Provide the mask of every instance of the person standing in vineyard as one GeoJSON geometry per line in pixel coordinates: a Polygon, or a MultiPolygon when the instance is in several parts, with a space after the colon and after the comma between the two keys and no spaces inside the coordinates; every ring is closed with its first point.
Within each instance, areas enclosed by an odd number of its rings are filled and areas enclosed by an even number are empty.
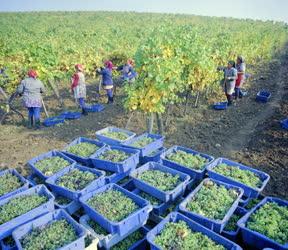
{"type": "Polygon", "coordinates": [[[28,109],[28,128],[32,128],[35,124],[35,129],[39,129],[41,124],[40,121],[42,102],[42,98],[41,94],[44,93],[45,89],[43,83],[38,79],[37,78],[37,72],[33,70],[29,70],[28,73],[28,77],[21,81],[21,83],[18,87],[17,89],[17,93],[21,96],[23,96],[23,102],[24,106],[28,109]]]}
{"type": "Polygon", "coordinates": [[[133,59],[128,59],[126,64],[122,65],[118,67],[117,68],[118,71],[122,71],[122,75],[120,79],[124,82],[126,81],[130,83],[135,81],[136,76],[137,78],[137,73],[135,71],[133,67],[134,67],[134,63],[133,59]]]}
{"type": "Polygon", "coordinates": [[[235,98],[237,101],[237,98],[242,98],[243,96],[241,89],[245,80],[245,73],[246,67],[243,56],[238,56],[237,59],[236,67],[237,71],[237,78],[235,86],[235,98]]]}
{"type": "Polygon", "coordinates": [[[102,83],[103,87],[106,91],[108,99],[107,105],[108,104],[113,103],[114,100],[113,95],[113,86],[112,71],[114,67],[113,68],[113,64],[111,61],[107,61],[104,63],[105,67],[106,68],[97,69],[97,73],[101,74],[102,76],[102,83]]]}
{"type": "Polygon", "coordinates": [[[227,66],[228,67],[224,68],[224,86],[225,94],[227,98],[228,104],[229,106],[233,104],[233,94],[236,82],[237,76],[237,71],[235,67],[235,62],[233,61],[229,61],[227,66]]]}
{"type": "Polygon", "coordinates": [[[85,105],[86,91],[85,77],[83,73],[84,70],[82,65],[80,64],[76,64],[75,66],[76,72],[73,76],[71,80],[72,80],[71,90],[74,95],[74,97],[82,110],[82,114],[84,115],[88,115],[88,113],[85,109],[85,105]]]}

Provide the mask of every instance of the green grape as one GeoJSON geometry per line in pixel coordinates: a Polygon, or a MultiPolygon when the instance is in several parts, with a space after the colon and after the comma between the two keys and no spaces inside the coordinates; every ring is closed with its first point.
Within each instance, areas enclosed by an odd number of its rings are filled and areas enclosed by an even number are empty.
{"type": "Polygon", "coordinates": [[[91,143],[83,142],[75,145],[71,146],[66,149],[66,151],[72,154],[74,154],[81,157],[88,157],[95,153],[99,148],[97,145],[91,143]]]}
{"type": "Polygon", "coordinates": [[[5,175],[0,176],[0,197],[17,189],[21,187],[23,184],[17,176],[10,173],[3,174],[5,175]]]}
{"type": "Polygon", "coordinates": [[[253,213],[250,217],[247,223],[247,228],[257,232],[264,235],[272,240],[273,240],[282,245],[287,244],[288,240],[288,207],[279,205],[274,202],[268,202],[262,206],[253,213]]]}
{"type": "Polygon", "coordinates": [[[58,172],[62,169],[70,165],[71,165],[70,162],[58,156],[54,156],[52,157],[46,158],[42,160],[39,160],[35,165],[35,167],[39,170],[46,176],[50,176],[58,172]]]}
{"type": "Polygon", "coordinates": [[[235,166],[230,166],[226,164],[222,163],[213,168],[213,171],[217,172],[217,173],[225,176],[242,183],[246,185],[254,188],[258,188],[262,186],[262,182],[259,176],[251,171],[247,170],[240,169],[239,167],[235,166]]]}
{"type": "Polygon", "coordinates": [[[61,219],[48,224],[46,226],[33,229],[29,234],[25,235],[21,240],[21,244],[24,250],[34,250],[38,249],[49,250],[56,250],[65,246],[71,243],[77,239],[77,233],[71,224],[68,223],[65,219],[61,219]]]}
{"type": "Polygon", "coordinates": [[[222,185],[218,185],[210,180],[205,182],[198,192],[196,194],[187,204],[186,208],[190,211],[201,215],[211,219],[218,220],[222,220],[237,198],[238,194],[236,190],[232,189],[228,189],[222,185]]]}
{"type": "Polygon", "coordinates": [[[205,166],[205,164],[209,162],[209,160],[203,157],[198,154],[194,154],[188,153],[184,151],[180,150],[176,150],[176,151],[166,156],[167,159],[171,161],[175,162],[189,168],[197,170],[202,170],[205,166]]]}
{"type": "Polygon", "coordinates": [[[145,182],[162,191],[170,191],[174,189],[178,186],[181,181],[178,175],[173,175],[169,173],[160,171],[158,170],[148,170],[141,173],[137,176],[137,178],[145,182]]]}
{"type": "Polygon", "coordinates": [[[184,221],[181,220],[177,222],[168,222],[161,231],[154,239],[154,243],[162,249],[165,250],[177,249],[182,250],[197,250],[201,249],[218,250],[225,250],[225,247],[215,242],[211,239],[205,235],[199,232],[192,231],[184,221]]]}
{"type": "Polygon", "coordinates": [[[62,176],[57,180],[56,184],[62,187],[64,187],[70,190],[75,191],[84,189],[85,187],[98,178],[98,176],[88,171],[84,171],[76,169],[72,169],[71,171],[67,173],[62,176]]]}
{"type": "Polygon", "coordinates": [[[120,221],[124,219],[132,213],[139,209],[139,206],[130,198],[125,195],[122,192],[115,190],[112,189],[99,194],[97,194],[88,200],[88,204],[94,209],[109,220],[112,221],[116,222],[120,221]]]}

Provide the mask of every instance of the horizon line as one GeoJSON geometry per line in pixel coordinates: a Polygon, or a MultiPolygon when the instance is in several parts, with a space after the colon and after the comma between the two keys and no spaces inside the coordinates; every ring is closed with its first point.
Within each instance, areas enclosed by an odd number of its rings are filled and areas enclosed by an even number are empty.
{"type": "Polygon", "coordinates": [[[288,25],[288,21],[280,20],[267,19],[263,19],[248,17],[243,17],[223,16],[212,16],[189,13],[187,13],[167,12],[149,11],[125,10],[74,10],[22,10],[8,11],[4,11],[0,10],[0,14],[4,13],[37,13],[42,12],[44,13],[55,12],[103,12],[125,13],[129,13],[147,14],[153,14],[174,15],[180,15],[204,17],[215,18],[224,18],[240,20],[247,20],[254,21],[267,22],[286,23],[284,24],[288,25]]]}

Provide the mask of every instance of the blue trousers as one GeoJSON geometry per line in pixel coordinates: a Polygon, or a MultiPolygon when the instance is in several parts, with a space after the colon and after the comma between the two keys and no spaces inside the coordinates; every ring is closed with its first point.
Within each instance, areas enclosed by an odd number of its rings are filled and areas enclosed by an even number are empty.
{"type": "Polygon", "coordinates": [[[29,119],[34,118],[35,122],[36,121],[40,120],[40,116],[41,108],[39,107],[31,107],[27,108],[28,110],[28,115],[29,119]]]}
{"type": "Polygon", "coordinates": [[[241,90],[241,88],[237,87],[235,87],[235,98],[237,99],[238,98],[242,98],[243,94],[241,90]]]}
{"type": "Polygon", "coordinates": [[[85,108],[85,102],[84,98],[80,98],[78,99],[79,105],[81,108],[85,108]]]}
{"type": "Polygon", "coordinates": [[[112,98],[113,96],[113,89],[108,89],[106,90],[108,98],[112,98]]]}

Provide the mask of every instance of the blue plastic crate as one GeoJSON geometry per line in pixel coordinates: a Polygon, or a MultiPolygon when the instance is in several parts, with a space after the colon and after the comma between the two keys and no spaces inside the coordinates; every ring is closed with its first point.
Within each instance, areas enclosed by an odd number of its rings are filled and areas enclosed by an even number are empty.
{"type": "Polygon", "coordinates": [[[167,167],[155,162],[149,162],[144,165],[132,171],[130,175],[133,179],[135,186],[139,189],[155,197],[164,202],[172,201],[176,199],[177,197],[182,196],[190,180],[190,176],[188,175],[173,169],[167,167]],[[164,192],[141,180],[137,178],[138,175],[148,170],[158,170],[164,172],[169,173],[173,175],[178,175],[181,181],[182,182],[178,184],[178,186],[174,188],[174,190],[164,192]]]}
{"type": "MultiPolygon", "coordinates": [[[[235,242],[237,241],[240,231],[240,229],[237,225],[237,229],[234,231],[226,231],[225,228],[223,230],[221,234],[225,237],[235,242]]],[[[234,213],[235,214],[241,216],[241,217],[245,215],[246,213],[246,211],[242,209],[244,208],[238,207],[237,208],[234,213]]]]}
{"type": "Polygon", "coordinates": [[[52,222],[64,219],[72,226],[75,231],[77,235],[78,239],[60,248],[62,250],[76,250],[83,249],[85,248],[85,244],[84,239],[86,235],[86,230],[73,219],[71,217],[68,213],[63,210],[59,209],[60,210],[54,210],[56,211],[44,215],[28,223],[21,226],[15,230],[12,234],[17,246],[19,250],[22,250],[21,240],[34,229],[45,227],[47,225],[51,224],[52,222]]]}
{"type": "Polygon", "coordinates": [[[280,123],[281,123],[281,127],[284,129],[288,129],[288,117],[287,119],[283,119],[280,123]]]}
{"type": "Polygon", "coordinates": [[[144,225],[148,218],[149,214],[152,210],[152,206],[145,200],[134,194],[119,186],[115,184],[108,184],[108,185],[93,191],[81,197],[80,200],[81,203],[84,208],[85,212],[101,226],[109,232],[113,234],[116,233],[120,234],[122,236],[128,232],[136,228],[140,225],[144,225]],[[103,216],[93,208],[89,206],[87,201],[94,196],[101,193],[113,189],[114,189],[119,191],[133,200],[133,201],[141,208],[130,215],[126,218],[119,222],[114,222],[109,220],[103,216]]]}
{"type": "Polygon", "coordinates": [[[61,209],[65,210],[68,214],[72,215],[73,214],[81,208],[81,204],[78,201],[74,200],[69,200],[71,201],[67,204],[64,204],[62,205],[58,203],[57,202],[57,197],[60,196],[56,194],[52,194],[55,196],[55,206],[57,209],[61,209]]]}
{"type": "Polygon", "coordinates": [[[240,206],[237,207],[237,208],[240,213],[245,214],[247,213],[247,210],[240,206]]]}
{"type": "Polygon", "coordinates": [[[266,247],[275,249],[280,250],[288,249],[288,243],[282,245],[271,239],[255,231],[249,230],[246,226],[246,224],[252,214],[254,213],[265,204],[268,202],[274,202],[281,206],[283,206],[287,207],[288,205],[288,201],[279,199],[279,198],[270,197],[266,197],[256,206],[245,215],[238,221],[237,226],[240,227],[241,231],[242,238],[245,245],[252,247],[254,249],[262,249],[266,247]]]}
{"type": "Polygon", "coordinates": [[[161,222],[169,213],[174,212],[178,212],[179,210],[179,206],[181,202],[186,198],[183,197],[178,197],[175,201],[171,202],[165,203],[163,205],[165,209],[162,210],[161,213],[157,213],[157,211],[152,211],[150,214],[149,219],[157,224],[161,222]]]}
{"type": "Polygon", "coordinates": [[[81,208],[75,212],[71,215],[75,220],[79,222],[80,218],[84,215],[86,214],[83,207],[82,206],[81,204],[81,208]]]}
{"type": "MultiPolygon", "coordinates": [[[[150,204],[154,207],[153,208],[152,212],[156,214],[157,215],[162,215],[170,205],[173,202],[168,202],[166,203],[159,200],[160,204],[158,205],[154,205],[150,204]]],[[[131,191],[137,195],[139,195],[139,197],[142,197],[138,194],[142,191],[139,189],[133,189],[135,190],[131,191]]],[[[148,199],[147,201],[149,202],[148,199]]]]}
{"type": "Polygon", "coordinates": [[[100,104],[96,104],[88,105],[86,104],[84,108],[87,112],[100,112],[104,110],[104,106],[100,104]]]}
{"type": "MultiPolygon", "coordinates": [[[[126,185],[126,184],[132,180],[129,176],[129,175],[128,173],[128,176],[127,176],[119,181],[118,180],[117,185],[121,186],[122,187],[126,185]]],[[[129,173],[132,171],[130,169],[129,173]]]]}
{"type": "Polygon", "coordinates": [[[127,148],[115,146],[107,146],[98,151],[94,154],[90,156],[91,161],[95,168],[106,170],[114,172],[121,173],[126,172],[132,169],[136,168],[139,162],[139,155],[140,151],[138,150],[127,148]],[[105,152],[112,150],[117,150],[121,151],[130,155],[127,159],[121,162],[113,162],[105,160],[99,159],[99,156],[105,152]]]}
{"type": "Polygon", "coordinates": [[[54,150],[40,155],[28,161],[28,165],[32,168],[33,172],[34,173],[40,177],[40,178],[45,180],[52,176],[47,176],[35,166],[38,161],[46,159],[46,158],[55,157],[57,156],[62,158],[70,163],[69,167],[70,166],[72,166],[76,164],[76,161],[68,157],[64,154],[59,151],[54,150]]]}
{"type": "MultiPolygon", "coordinates": [[[[140,231],[143,236],[143,238],[137,241],[128,247],[127,250],[147,250],[149,246],[147,241],[146,238],[146,234],[147,234],[149,230],[148,230],[144,227],[142,227],[137,230],[135,230],[124,238],[123,239],[122,241],[126,241],[124,240],[130,236],[130,234],[131,234],[137,231],[140,231]]],[[[117,245],[118,244],[114,245],[115,249],[117,249],[117,245]]]]}
{"type": "Polygon", "coordinates": [[[4,205],[12,199],[22,196],[33,195],[31,194],[45,195],[49,200],[45,203],[35,208],[30,211],[15,218],[5,223],[0,225],[0,240],[1,240],[7,237],[11,234],[14,229],[27,222],[32,220],[37,217],[48,212],[50,212],[54,210],[54,197],[44,185],[38,185],[22,192],[16,194],[0,201],[0,206],[4,205]]]}
{"type": "Polygon", "coordinates": [[[119,145],[123,143],[132,139],[136,134],[130,131],[114,127],[109,127],[102,129],[96,132],[96,138],[97,138],[101,141],[107,144],[112,145],[119,145]],[[128,135],[127,139],[123,140],[119,140],[108,137],[102,134],[105,132],[122,132],[128,135]]]}
{"type": "Polygon", "coordinates": [[[224,182],[230,184],[240,187],[244,190],[244,196],[250,198],[256,198],[263,190],[267,184],[270,178],[271,177],[267,174],[263,172],[236,162],[223,158],[218,158],[208,165],[207,168],[208,174],[210,178],[224,182]],[[260,178],[262,182],[262,186],[258,188],[248,186],[238,181],[234,180],[233,179],[220,174],[214,171],[213,168],[220,164],[227,164],[227,165],[240,168],[242,170],[246,170],[251,172],[255,174],[260,178]]]}
{"type": "Polygon", "coordinates": [[[28,189],[30,183],[22,176],[18,173],[16,169],[8,169],[0,172],[0,177],[6,174],[11,174],[15,176],[19,179],[22,184],[22,186],[17,189],[14,190],[1,196],[0,195],[0,200],[4,199],[11,196],[15,194],[23,191],[28,189]]]}
{"type": "Polygon", "coordinates": [[[122,146],[138,150],[140,150],[140,157],[144,157],[148,155],[152,152],[158,149],[163,147],[164,140],[164,136],[156,134],[153,134],[145,133],[139,136],[135,137],[132,138],[132,139],[121,144],[122,146]],[[143,138],[144,137],[152,138],[153,140],[151,143],[141,148],[138,148],[130,145],[137,141],[143,138]]]}
{"type": "Polygon", "coordinates": [[[80,165],[75,165],[66,168],[62,170],[56,174],[46,180],[46,182],[52,190],[54,192],[58,194],[68,198],[72,200],[78,200],[80,196],[85,194],[105,185],[105,176],[104,172],[95,169],[84,167],[80,165]],[[69,190],[68,188],[59,186],[57,182],[59,178],[73,170],[73,169],[77,169],[84,172],[87,171],[92,173],[99,177],[98,178],[87,185],[84,189],[75,191],[69,190]]]}
{"type": "Polygon", "coordinates": [[[155,224],[158,224],[164,219],[163,216],[157,215],[155,213],[151,212],[149,218],[149,220],[153,221],[155,224]]]}
{"type": "Polygon", "coordinates": [[[271,97],[271,93],[267,91],[263,90],[261,91],[259,91],[256,96],[256,101],[261,102],[268,102],[271,97]]]}
{"type": "Polygon", "coordinates": [[[179,204],[185,199],[182,197],[178,197],[177,200],[173,201],[174,202],[163,203],[162,206],[162,211],[153,210],[150,214],[149,219],[157,224],[161,222],[169,213],[174,212],[178,212],[179,210],[179,204]]]}
{"type": "Polygon", "coordinates": [[[140,163],[144,164],[151,161],[156,162],[162,163],[161,162],[161,154],[167,149],[164,147],[162,147],[158,149],[154,152],[151,152],[154,154],[151,154],[151,153],[147,155],[141,159],[140,158],[140,163]]]}
{"type": "Polygon", "coordinates": [[[196,179],[194,180],[201,180],[204,178],[206,171],[206,166],[211,163],[214,159],[212,156],[195,151],[191,149],[179,146],[173,146],[161,154],[162,163],[166,166],[174,169],[187,174],[194,178],[196,179]],[[207,162],[202,170],[197,170],[189,168],[183,165],[181,165],[173,161],[167,159],[166,156],[167,156],[172,153],[178,151],[176,150],[180,150],[190,154],[197,155],[199,155],[204,158],[208,160],[208,162],[207,162]]]}
{"type": "Polygon", "coordinates": [[[121,186],[125,189],[129,191],[133,191],[136,187],[133,180],[132,179],[127,182],[121,185],[119,186],[121,186]]]}
{"type": "MultiPolygon", "coordinates": [[[[163,202],[159,201],[162,202],[158,205],[153,205],[151,204],[153,207],[152,213],[150,215],[154,214],[154,215],[158,216],[162,216],[167,210],[168,209],[175,203],[180,203],[181,199],[182,201],[183,199],[181,196],[180,198],[178,197],[175,201],[163,202]]],[[[142,197],[138,194],[142,191],[138,189],[134,189],[132,192],[142,197]]]]}
{"type": "MultiPolygon", "coordinates": [[[[243,211],[247,212],[246,213],[252,209],[247,209],[246,207],[251,199],[255,199],[253,198],[249,198],[242,196],[242,197],[239,202],[239,207],[241,207],[243,211]]],[[[258,199],[262,200],[266,197],[264,196],[260,194],[259,194],[257,198],[258,199]]]]}
{"type": "Polygon", "coordinates": [[[218,102],[214,104],[213,107],[215,110],[223,110],[227,109],[228,106],[228,102],[218,102]]]}
{"type": "Polygon", "coordinates": [[[61,115],[63,117],[65,118],[63,119],[79,119],[81,118],[81,114],[82,113],[78,112],[64,111],[66,112],[62,112],[61,115]]]}
{"type": "Polygon", "coordinates": [[[192,219],[206,227],[218,233],[221,233],[230,218],[236,209],[241,198],[243,194],[243,189],[226,183],[206,178],[201,182],[199,186],[186,197],[183,202],[180,203],[179,208],[180,212],[184,213],[186,216],[192,219]],[[187,209],[186,210],[187,203],[191,201],[197,194],[198,192],[202,187],[205,181],[210,181],[211,180],[218,185],[222,185],[226,187],[224,188],[231,189],[236,189],[239,194],[238,198],[236,199],[227,213],[222,220],[217,220],[211,219],[202,215],[192,212],[187,209]]]}
{"type": "Polygon", "coordinates": [[[95,140],[82,137],[80,137],[74,140],[64,148],[63,153],[69,157],[70,158],[78,162],[79,163],[86,165],[88,165],[88,166],[92,164],[90,158],[88,157],[83,157],[67,152],[67,149],[71,146],[73,146],[80,143],[84,143],[84,142],[93,144],[99,147],[99,148],[96,152],[101,149],[105,146],[105,144],[101,142],[95,140]]]}
{"type": "MultiPolygon", "coordinates": [[[[94,220],[87,215],[83,215],[80,219],[79,221],[81,225],[83,225],[89,233],[91,233],[92,236],[99,239],[98,247],[106,249],[110,249],[110,248],[118,243],[124,239],[129,235],[134,232],[140,229],[142,230],[142,226],[140,225],[137,227],[131,230],[124,235],[115,234],[107,233],[107,235],[100,235],[95,232],[90,226],[88,222],[90,220],[94,220]]],[[[144,228],[143,231],[144,229],[146,233],[146,231],[144,228]]]]}
{"type": "Polygon", "coordinates": [[[201,181],[197,180],[194,178],[192,178],[188,183],[185,190],[183,197],[185,197],[191,193],[192,191],[193,190],[199,185],[201,181]]]}
{"type": "Polygon", "coordinates": [[[248,197],[246,197],[243,195],[239,202],[239,206],[242,207],[244,207],[248,202],[250,198],[248,197]]]}
{"type": "Polygon", "coordinates": [[[147,250],[149,246],[147,240],[146,241],[146,236],[149,231],[146,227],[141,227],[140,230],[144,237],[140,240],[136,242],[127,249],[130,250],[147,250]]]}
{"type": "Polygon", "coordinates": [[[177,212],[172,212],[174,213],[171,213],[147,234],[147,239],[150,245],[151,249],[152,250],[161,250],[161,248],[154,243],[154,241],[155,237],[161,233],[165,226],[168,222],[175,222],[184,221],[192,231],[196,232],[200,232],[208,237],[215,242],[224,246],[226,248],[224,249],[233,250],[239,250],[243,249],[240,246],[208,229],[199,224],[183,215],[177,212]]]}
{"type": "MultiPolygon", "coordinates": [[[[107,173],[105,177],[106,182],[104,183],[108,184],[112,183],[116,183],[122,180],[126,177],[130,175],[129,174],[131,170],[128,171],[123,173],[112,172],[114,173],[108,176],[107,177],[107,173]]],[[[106,173],[106,171],[104,170],[100,170],[103,171],[106,173]]]]}
{"type": "Polygon", "coordinates": [[[149,231],[155,227],[158,223],[156,223],[149,218],[147,222],[143,227],[144,227],[149,231]]]}
{"type": "Polygon", "coordinates": [[[27,177],[27,179],[30,183],[30,185],[31,187],[43,184],[44,185],[46,184],[45,180],[41,178],[37,175],[34,173],[33,173],[27,177]]]}
{"type": "MultiPolygon", "coordinates": [[[[251,198],[249,199],[245,202],[246,203],[242,205],[244,206],[241,206],[242,209],[246,211],[246,213],[250,211],[255,207],[256,207],[256,204],[253,208],[249,209],[246,207],[251,199],[254,199],[252,198],[251,198]]],[[[261,200],[260,201],[259,203],[266,197],[260,194],[260,195],[256,198],[261,200]]]]}
{"type": "Polygon", "coordinates": [[[12,246],[8,245],[5,244],[4,240],[1,240],[0,243],[0,249],[3,250],[17,250],[16,243],[12,246]]]}
{"type": "Polygon", "coordinates": [[[54,117],[47,118],[43,121],[43,125],[47,127],[49,127],[64,123],[65,119],[63,116],[56,116],[54,117]]]}

